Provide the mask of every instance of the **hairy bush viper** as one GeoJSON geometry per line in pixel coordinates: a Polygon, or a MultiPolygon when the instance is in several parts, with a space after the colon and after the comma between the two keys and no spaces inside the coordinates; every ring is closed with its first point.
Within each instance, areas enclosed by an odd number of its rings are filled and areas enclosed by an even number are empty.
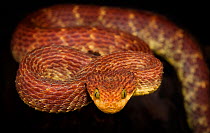
{"type": "Polygon", "coordinates": [[[149,12],[109,7],[105,7],[85,5],[57,5],[39,10],[26,17],[18,26],[13,36],[11,48],[13,55],[16,61],[21,62],[17,73],[16,82],[17,91],[24,102],[30,106],[38,110],[50,112],[66,112],[78,109],[88,104],[91,98],[99,109],[106,113],[115,113],[121,110],[125,105],[131,96],[148,94],[156,90],[161,82],[163,68],[161,62],[153,56],[150,48],[157,54],[163,57],[173,65],[183,86],[182,91],[184,98],[184,103],[189,125],[196,132],[210,132],[209,77],[209,72],[197,43],[189,34],[162,16],[149,12]]]}

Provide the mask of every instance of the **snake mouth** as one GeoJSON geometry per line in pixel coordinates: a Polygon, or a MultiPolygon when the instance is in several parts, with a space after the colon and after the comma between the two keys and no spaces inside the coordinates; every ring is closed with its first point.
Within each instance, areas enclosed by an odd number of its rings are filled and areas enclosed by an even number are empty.
{"type": "Polygon", "coordinates": [[[109,114],[113,114],[118,112],[122,110],[123,106],[121,109],[117,108],[118,109],[114,108],[103,108],[105,109],[99,108],[102,112],[109,114]]]}

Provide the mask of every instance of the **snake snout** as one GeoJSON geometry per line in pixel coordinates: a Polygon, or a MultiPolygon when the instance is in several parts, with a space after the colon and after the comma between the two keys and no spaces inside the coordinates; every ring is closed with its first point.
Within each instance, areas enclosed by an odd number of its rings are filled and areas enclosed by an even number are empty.
{"type": "Polygon", "coordinates": [[[116,113],[122,110],[126,104],[128,102],[124,100],[119,102],[113,102],[109,103],[111,102],[97,101],[98,100],[94,101],[96,105],[101,111],[105,113],[112,114],[116,113]]]}

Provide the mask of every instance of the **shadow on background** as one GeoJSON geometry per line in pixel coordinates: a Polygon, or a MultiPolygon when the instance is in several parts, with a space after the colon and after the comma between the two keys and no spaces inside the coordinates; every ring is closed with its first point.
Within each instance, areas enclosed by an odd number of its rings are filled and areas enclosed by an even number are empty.
{"type": "Polygon", "coordinates": [[[24,104],[19,97],[15,89],[15,78],[18,65],[12,58],[10,50],[10,43],[12,34],[19,21],[24,18],[27,14],[40,8],[56,4],[66,3],[92,4],[125,7],[136,9],[143,9],[148,10],[162,14],[166,16],[173,21],[190,32],[201,44],[201,47],[208,63],[210,60],[210,47],[208,37],[209,28],[208,7],[207,8],[208,3],[195,3],[197,2],[184,3],[180,1],[154,2],[151,0],[145,0],[141,2],[132,0],[126,1],[112,0],[93,0],[89,1],[75,0],[71,1],[63,0],[39,1],[31,0],[26,2],[16,1],[10,1],[2,3],[0,9],[1,13],[0,38],[1,47],[0,51],[1,73],[0,87],[1,109],[1,120],[5,122],[0,125],[5,128],[19,127],[20,128],[69,128],[68,131],[81,132],[113,132],[117,133],[130,132],[158,132],[165,133],[169,132],[172,133],[179,132],[186,133],[191,132],[186,123],[186,118],[183,106],[183,101],[180,91],[181,85],[176,76],[176,74],[171,66],[163,60],[164,64],[164,77],[162,85],[158,91],[150,95],[132,98],[124,109],[119,113],[112,115],[108,115],[101,112],[97,109],[93,103],[90,104],[80,110],[72,112],[59,114],[53,114],[37,111],[24,104]]]}

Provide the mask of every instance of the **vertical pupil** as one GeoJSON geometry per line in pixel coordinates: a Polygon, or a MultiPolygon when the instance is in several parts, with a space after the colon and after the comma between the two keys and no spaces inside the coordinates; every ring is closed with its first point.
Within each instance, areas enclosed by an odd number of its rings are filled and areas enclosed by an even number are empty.
{"type": "Polygon", "coordinates": [[[123,100],[125,98],[127,94],[125,89],[123,89],[121,97],[123,100]]]}
{"type": "Polygon", "coordinates": [[[94,92],[94,96],[98,99],[100,96],[98,89],[97,87],[94,92]]]}

